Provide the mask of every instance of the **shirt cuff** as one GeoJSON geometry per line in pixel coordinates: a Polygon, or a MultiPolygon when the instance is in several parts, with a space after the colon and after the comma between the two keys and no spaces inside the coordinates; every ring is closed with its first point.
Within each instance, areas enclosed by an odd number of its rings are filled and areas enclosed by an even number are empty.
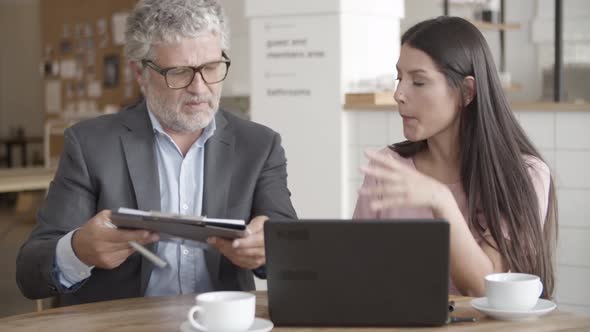
{"type": "Polygon", "coordinates": [[[78,283],[90,277],[93,266],[89,266],[82,262],[75,254],[72,247],[71,241],[73,234],[77,229],[68,233],[58,241],[56,249],[56,261],[57,275],[62,286],[69,288],[78,283]]]}
{"type": "Polygon", "coordinates": [[[264,265],[252,270],[252,271],[256,277],[257,277],[260,279],[267,279],[266,265],[264,265]]]}

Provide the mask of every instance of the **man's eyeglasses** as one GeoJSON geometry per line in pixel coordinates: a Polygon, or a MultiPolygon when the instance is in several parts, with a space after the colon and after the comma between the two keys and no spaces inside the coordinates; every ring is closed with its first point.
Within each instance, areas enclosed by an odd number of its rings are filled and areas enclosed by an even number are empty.
{"type": "Polygon", "coordinates": [[[162,68],[160,67],[150,60],[142,59],[142,65],[149,67],[160,74],[164,77],[168,87],[172,89],[181,89],[190,85],[194,79],[196,73],[199,73],[204,82],[208,84],[214,84],[223,81],[227,76],[231,61],[224,51],[222,53],[223,60],[206,63],[196,67],[189,66],[185,66],[162,68]]]}

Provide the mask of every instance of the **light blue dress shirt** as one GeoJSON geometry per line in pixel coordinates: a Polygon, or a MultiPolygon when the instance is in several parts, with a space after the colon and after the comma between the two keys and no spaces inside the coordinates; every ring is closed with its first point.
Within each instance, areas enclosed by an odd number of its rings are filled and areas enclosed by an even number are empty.
{"type": "MultiPolygon", "coordinates": [[[[176,144],[164,130],[155,116],[149,111],[149,116],[154,129],[155,141],[155,153],[157,160],[160,186],[161,208],[162,212],[196,215],[201,215],[202,211],[204,172],[204,157],[205,143],[213,134],[216,128],[215,119],[204,129],[203,133],[184,156],[176,144]]],[[[206,250],[211,250],[207,244],[195,241],[176,239],[165,241],[159,241],[157,255],[167,261],[168,265],[164,269],[154,268],[151,275],[146,291],[146,296],[159,296],[206,292],[214,289],[206,266],[204,254],[206,250]]],[[[93,268],[80,261],[74,253],[71,244],[73,230],[59,240],[56,249],[56,272],[63,287],[69,288],[89,277],[93,268]]]]}

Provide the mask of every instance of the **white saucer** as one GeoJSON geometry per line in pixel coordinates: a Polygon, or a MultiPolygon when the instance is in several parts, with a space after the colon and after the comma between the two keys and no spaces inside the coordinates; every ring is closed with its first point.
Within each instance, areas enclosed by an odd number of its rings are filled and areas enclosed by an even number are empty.
{"type": "Polygon", "coordinates": [[[489,307],[488,302],[486,297],[482,297],[471,300],[471,306],[477,310],[493,318],[501,320],[526,320],[535,319],[540,316],[544,315],[554,310],[557,306],[554,302],[543,299],[539,299],[535,307],[529,310],[520,311],[508,310],[502,310],[489,307]]]}
{"type": "MultiPolygon", "coordinates": [[[[270,321],[266,319],[256,317],[252,325],[246,332],[266,332],[272,330],[274,324],[270,321]]],[[[183,322],[180,326],[181,332],[199,332],[200,330],[193,328],[188,320],[183,322]]]]}

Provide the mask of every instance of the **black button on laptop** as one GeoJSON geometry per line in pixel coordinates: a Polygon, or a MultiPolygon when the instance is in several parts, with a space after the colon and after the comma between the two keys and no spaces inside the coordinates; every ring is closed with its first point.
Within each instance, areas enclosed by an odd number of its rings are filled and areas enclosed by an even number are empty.
{"type": "Polygon", "coordinates": [[[278,326],[432,326],[445,324],[448,314],[449,254],[449,225],[445,220],[431,219],[408,219],[404,220],[365,220],[361,221],[339,220],[270,220],[264,225],[269,311],[271,320],[278,326]]]}

